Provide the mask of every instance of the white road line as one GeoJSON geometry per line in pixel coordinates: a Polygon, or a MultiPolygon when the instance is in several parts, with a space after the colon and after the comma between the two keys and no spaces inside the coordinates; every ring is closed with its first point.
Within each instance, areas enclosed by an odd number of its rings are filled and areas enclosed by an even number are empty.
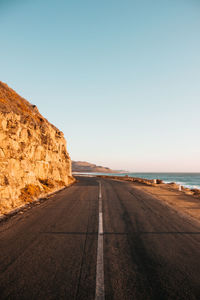
{"type": "Polygon", "coordinates": [[[99,218],[98,237],[97,257],[96,280],[96,291],[95,300],[105,300],[104,281],[104,269],[103,250],[103,221],[102,202],[101,183],[100,181],[99,184],[99,218]]]}
{"type": "Polygon", "coordinates": [[[103,213],[101,213],[103,212],[99,213],[99,235],[103,235],[103,213]]]}
{"type": "Polygon", "coordinates": [[[102,198],[101,184],[101,182],[99,182],[99,199],[102,198]]]}
{"type": "Polygon", "coordinates": [[[101,182],[99,182],[99,213],[102,213],[102,195],[101,186],[101,182]]]}

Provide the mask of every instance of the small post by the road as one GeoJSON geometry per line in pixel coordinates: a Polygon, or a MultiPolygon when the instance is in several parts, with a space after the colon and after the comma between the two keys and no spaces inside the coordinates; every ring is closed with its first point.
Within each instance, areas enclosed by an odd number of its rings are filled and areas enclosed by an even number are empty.
{"type": "Polygon", "coordinates": [[[156,184],[157,184],[157,179],[153,179],[153,183],[156,184]]]}
{"type": "Polygon", "coordinates": [[[179,185],[179,191],[182,191],[182,187],[183,186],[179,185]]]}

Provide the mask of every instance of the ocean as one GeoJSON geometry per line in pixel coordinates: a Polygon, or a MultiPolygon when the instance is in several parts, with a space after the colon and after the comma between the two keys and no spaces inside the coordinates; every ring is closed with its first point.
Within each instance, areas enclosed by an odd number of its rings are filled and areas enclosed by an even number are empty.
{"type": "MultiPolygon", "coordinates": [[[[106,173],[93,173],[91,174],[98,175],[102,175],[119,176],[123,176],[127,175],[131,177],[136,177],[150,179],[160,179],[164,181],[166,183],[174,182],[183,186],[190,188],[196,188],[200,189],[200,173],[114,173],[110,174],[106,173]]],[[[86,174],[90,174],[92,173],[88,173],[86,174]]]]}
{"type": "Polygon", "coordinates": [[[150,179],[160,179],[164,181],[165,183],[176,182],[176,183],[189,188],[196,188],[200,189],[200,173],[129,173],[126,175],[130,176],[143,178],[150,179]]]}

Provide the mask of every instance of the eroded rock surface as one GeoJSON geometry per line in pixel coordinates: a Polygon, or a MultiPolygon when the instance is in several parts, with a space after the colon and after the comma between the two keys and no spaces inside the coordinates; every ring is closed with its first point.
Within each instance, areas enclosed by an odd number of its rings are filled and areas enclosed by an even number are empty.
{"type": "Polygon", "coordinates": [[[36,106],[31,104],[21,97],[4,83],[0,82],[0,213],[5,213],[28,202],[32,201],[43,195],[57,190],[72,183],[74,179],[71,174],[71,161],[68,153],[66,149],[66,142],[63,133],[45,119],[39,112],[36,106]]]}

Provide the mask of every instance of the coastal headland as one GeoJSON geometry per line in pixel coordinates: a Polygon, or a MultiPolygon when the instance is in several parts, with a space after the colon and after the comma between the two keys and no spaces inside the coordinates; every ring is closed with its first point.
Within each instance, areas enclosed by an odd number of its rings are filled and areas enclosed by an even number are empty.
{"type": "Polygon", "coordinates": [[[107,167],[101,166],[87,162],[83,161],[72,161],[72,172],[75,173],[86,172],[91,173],[89,172],[102,173],[119,173],[121,172],[117,170],[113,170],[107,167]]]}

